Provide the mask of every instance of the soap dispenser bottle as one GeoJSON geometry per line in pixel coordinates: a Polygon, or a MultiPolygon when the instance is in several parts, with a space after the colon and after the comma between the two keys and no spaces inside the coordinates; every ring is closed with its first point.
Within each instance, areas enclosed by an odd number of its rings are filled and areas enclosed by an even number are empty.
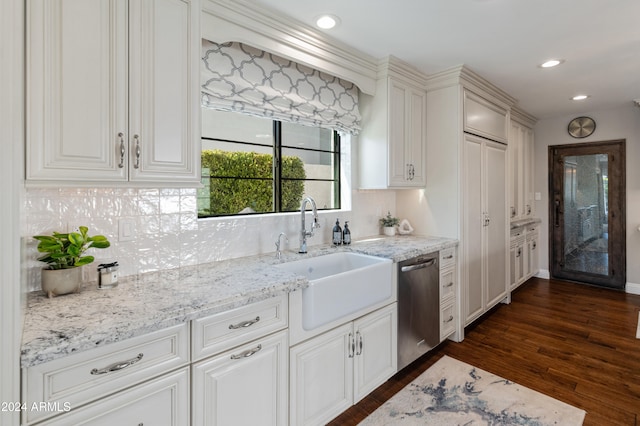
{"type": "Polygon", "coordinates": [[[342,238],[342,243],[346,245],[349,245],[351,242],[351,235],[350,231],[348,227],[348,221],[345,221],[343,233],[342,238]]]}
{"type": "Polygon", "coordinates": [[[342,229],[339,224],[339,220],[337,219],[336,218],[336,222],[333,228],[333,234],[332,241],[333,245],[340,245],[342,242],[342,229]]]}

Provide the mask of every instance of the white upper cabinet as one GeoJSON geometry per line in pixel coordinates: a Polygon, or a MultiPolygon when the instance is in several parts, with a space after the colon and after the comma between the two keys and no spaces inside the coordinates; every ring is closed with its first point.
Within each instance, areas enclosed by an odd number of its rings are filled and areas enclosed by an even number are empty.
{"type": "Polygon", "coordinates": [[[408,66],[395,58],[391,57],[381,65],[381,76],[377,83],[375,96],[361,95],[360,104],[362,116],[362,132],[359,138],[359,170],[360,174],[359,187],[365,189],[424,187],[426,182],[425,164],[426,160],[426,92],[420,75],[408,66]]]}
{"type": "Polygon", "coordinates": [[[508,110],[468,90],[464,90],[464,131],[473,134],[507,144],[508,140],[508,110]]]}
{"type": "Polygon", "coordinates": [[[199,24],[200,0],[34,0],[28,2],[27,79],[27,183],[35,185],[80,185],[131,182],[143,184],[161,182],[165,185],[178,186],[198,184],[200,171],[199,80],[200,37],[199,24]]]}
{"type": "Polygon", "coordinates": [[[534,133],[532,129],[536,119],[522,111],[513,108],[511,116],[511,122],[509,136],[509,193],[510,217],[511,221],[533,218],[535,214],[534,188],[533,184],[534,168],[534,133]]]}

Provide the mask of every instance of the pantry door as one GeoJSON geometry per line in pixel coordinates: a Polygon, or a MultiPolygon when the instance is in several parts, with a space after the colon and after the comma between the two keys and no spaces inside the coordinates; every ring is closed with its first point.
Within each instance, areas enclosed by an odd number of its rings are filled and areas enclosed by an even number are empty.
{"type": "Polygon", "coordinates": [[[625,140],[553,146],[549,146],[550,194],[549,214],[550,268],[552,277],[617,289],[624,289],[626,278],[625,173],[625,140]]]}

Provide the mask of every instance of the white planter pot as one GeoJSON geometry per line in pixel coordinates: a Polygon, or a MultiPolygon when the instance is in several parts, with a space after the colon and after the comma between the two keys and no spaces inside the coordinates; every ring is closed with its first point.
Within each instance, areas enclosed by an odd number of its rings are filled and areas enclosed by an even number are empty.
{"type": "Polygon", "coordinates": [[[385,235],[390,236],[394,236],[396,232],[396,228],[394,227],[383,227],[384,236],[385,235]]]}
{"type": "Polygon", "coordinates": [[[54,270],[46,269],[42,269],[41,282],[42,290],[50,297],[79,292],[82,282],[82,267],[77,267],[75,268],[54,270]]]}

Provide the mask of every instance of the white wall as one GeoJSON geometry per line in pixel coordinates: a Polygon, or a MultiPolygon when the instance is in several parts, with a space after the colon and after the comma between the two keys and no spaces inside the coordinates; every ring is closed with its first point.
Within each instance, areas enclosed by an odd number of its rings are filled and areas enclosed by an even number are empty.
{"type": "Polygon", "coordinates": [[[535,192],[541,192],[541,200],[536,202],[536,215],[542,219],[540,230],[540,266],[542,270],[549,271],[548,208],[549,204],[548,185],[548,146],[553,145],[626,139],[626,186],[627,196],[626,200],[627,234],[626,248],[627,252],[627,273],[628,291],[640,282],[640,263],[635,259],[640,250],[640,233],[638,229],[640,223],[640,108],[635,107],[630,100],[629,106],[616,109],[586,112],[580,115],[591,116],[596,122],[596,131],[590,136],[583,139],[575,139],[567,134],[567,125],[576,115],[540,120],[535,127],[535,192]]]}

